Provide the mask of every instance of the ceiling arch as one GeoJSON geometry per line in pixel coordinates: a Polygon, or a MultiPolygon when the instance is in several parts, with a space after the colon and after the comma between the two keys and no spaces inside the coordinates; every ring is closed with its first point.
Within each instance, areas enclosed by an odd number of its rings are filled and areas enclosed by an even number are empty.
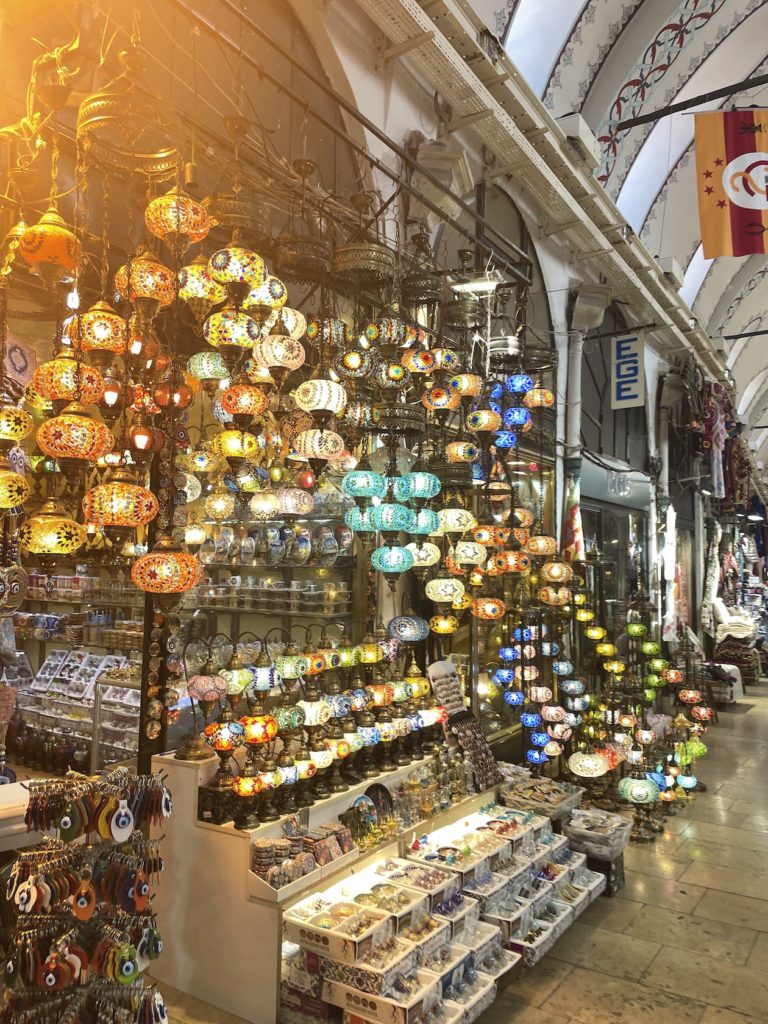
{"type": "MultiPolygon", "coordinates": [[[[546,0],[547,17],[542,17],[542,0],[507,0],[505,9],[511,14],[505,39],[506,50],[555,117],[578,110],[599,140],[602,161],[595,173],[649,250],[658,257],[675,257],[685,273],[681,293],[704,328],[714,337],[761,329],[768,321],[768,257],[704,259],[699,236],[692,110],[622,132],[617,129],[621,121],[768,71],[768,0],[546,0]]],[[[725,342],[744,412],[754,425],[768,405],[768,372],[764,355],[766,338],[725,342]]],[[[725,106],[768,105],[768,87],[718,101],[725,106]]],[[[754,435],[768,460],[768,429],[754,435]]]]}

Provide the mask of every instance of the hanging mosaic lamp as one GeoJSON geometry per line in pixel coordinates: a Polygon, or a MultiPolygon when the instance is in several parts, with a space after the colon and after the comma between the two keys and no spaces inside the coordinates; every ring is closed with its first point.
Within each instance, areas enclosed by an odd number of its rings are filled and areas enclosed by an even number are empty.
{"type": "Polygon", "coordinates": [[[194,354],[188,359],[187,370],[194,379],[198,380],[208,394],[213,394],[218,390],[220,382],[229,377],[230,372],[221,354],[216,351],[203,351],[194,354]]]}
{"type": "Polygon", "coordinates": [[[179,187],[173,187],[167,193],[152,200],[145,209],[145,225],[150,233],[167,244],[179,259],[190,245],[202,241],[208,234],[210,227],[208,213],[205,207],[179,187]]]}
{"type": "Polygon", "coordinates": [[[252,348],[259,338],[259,328],[256,322],[244,312],[232,306],[226,306],[206,317],[203,327],[203,337],[208,344],[220,351],[225,358],[233,357],[243,350],[252,348]]]}
{"type": "Polygon", "coordinates": [[[91,354],[94,360],[122,355],[126,349],[129,331],[127,322],[105,300],[99,300],[85,312],[74,317],[68,326],[66,333],[73,345],[79,344],[83,351],[91,354]]]}
{"type": "Polygon", "coordinates": [[[49,285],[72,281],[80,255],[81,247],[76,237],[66,225],[55,206],[51,206],[35,225],[26,227],[19,240],[18,251],[29,267],[49,285]]]}
{"type": "Polygon", "coordinates": [[[181,268],[178,279],[179,286],[178,295],[191,311],[195,319],[198,334],[200,333],[205,319],[213,306],[221,304],[226,300],[227,296],[225,289],[212,278],[208,269],[208,261],[204,256],[200,255],[189,264],[181,268]]]}
{"type": "Polygon", "coordinates": [[[31,493],[31,487],[25,476],[12,469],[8,458],[0,453],[0,512],[20,508],[29,497],[31,493]]]}
{"type": "Polygon", "coordinates": [[[86,522],[106,527],[131,528],[147,524],[155,518],[159,510],[158,500],[150,490],[135,483],[130,473],[124,470],[117,470],[110,482],[93,487],[85,493],[82,502],[83,515],[86,522]]]}
{"type": "Polygon", "coordinates": [[[21,549],[31,554],[47,556],[66,556],[78,550],[86,542],[86,529],[69,516],[60,502],[50,499],[43,504],[38,513],[30,517],[19,530],[18,538],[21,549]]]}
{"type": "Polygon", "coordinates": [[[233,242],[228,246],[213,253],[208,262],[208,268],[211,278],[226,290],[231,301],[236,304],[240,304],[252,290],[262,284],[266,278],[267,273],[265,263],[258,254],[233,242]]]}
{"type": "Polygon", "coordinates": [[[141,250],[118,270],[115,276],[115,289],[119,296],[133,305],[137,315],[139,326],[142,331],[147,330],[160,309],[171,304],[176,296],[176,276],[171,270],[158,260],[147,250],[141,250]]]}
{"type": "Polygon", "coordinates": [[[226,429],[215,435],[211,442],[212,451],[224,458],[234,470],[246,460],[254,457],[259,449],[259,444],[255,434],[239,429],[226,429]]]}
{"type": "Polygon", "coordinates": [[[84,406],[76,401],[65,407],[63,413],[45,421],[38,430],[36,438],[38,447],[44,454],[56,459],[70,470],[83,471],[88,463],[94,462],[114,447],[114,435],[104,423],[89,416],[84,406]]]}
{"type": "Polygon", "coordinates": [[[139,589],[157,595],[176,595],[186,592],[199,584],[203,577],[203,567],[197,557],[180,549],[168,538],[159,541],[152,550],[138,558],[131,569],[131,579],[139,589]]]}
{"type": "Polygon", "coordinates": [[[220,486],[206,497],[204,504],[206,514],[213,520],[217,522],[221,522],[233,518],[236,501],[234,495],[224,487],[220,486]]]}
{"type": "Polygon", "coordinates": [[[239,379],[224,390],[221,394],[220,399],[223,409],[231,415],[235,424],[243,429],[249,426],[252,421],[263,413],[267,406],[267,399],[263,392],[255,385],[243,379],[239,379]]]}
{"type": "Polygon", "coordinates": [[[34,388],[42,396],[52,402],[65,403],[79,401],[85,404],[94,404],[99,402],[103,394],[105,386],[103,377],[97,369],[82,362],[70,351],[63,351],[53,359],[38,366],[33,373],[32,382],[34,388]]]}
{"type": "Polygon", "coordinates": [[[267,275],[263,281],[249,292],[243,301],[242,306],[257,323],[264,324],[271,321],[280,309],[286,304],[288,297],[288,289],[282,280],[272,275],[267,275]]]}

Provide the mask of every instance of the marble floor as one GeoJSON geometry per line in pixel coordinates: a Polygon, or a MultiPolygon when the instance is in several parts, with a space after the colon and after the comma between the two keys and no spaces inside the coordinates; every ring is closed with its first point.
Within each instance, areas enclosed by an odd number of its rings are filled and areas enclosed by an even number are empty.
{"type": "MultiPolygon", "coordinates": [[[[541,962],[500,993],[495,1003],[480,1019],[480,1024],[687,1024],[764,1024],[768,1018],[768,684],[767,680],[750,691],[735,710],[724,712],[706,739],[710,751],[696,769],[709,789],[668,822],[667,831],[651,846],[630,846],[625,855],[626,886],[618,898],[599,898],[541,962]]],[[[241,1024],[239,1019],[164,988],[171,1024],[241,1024]]]]}

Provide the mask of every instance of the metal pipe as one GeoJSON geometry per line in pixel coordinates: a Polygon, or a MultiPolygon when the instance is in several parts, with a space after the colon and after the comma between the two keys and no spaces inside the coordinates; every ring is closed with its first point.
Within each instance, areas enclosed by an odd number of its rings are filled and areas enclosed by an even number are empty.
{"type": "MultiPolygon", "coordinates": [[[[343,96],[316,75],[270,36],[230,0],[218,1],[240,20],[244,26],[258,35],[285,60],[304,75],[313,87],[321,90],[366,130],[386,146],[412,171],[416,171],[443,194],[487,233],[491,235],[529,270],[527,274],[513,261],[506,261],[506,270],[521,283],[530,284],[530,256],[503,236],[487,221],[405,150],[390,138],[343,96]]],[[[296,93],[265,68],[252,56],[243,50],[206,17],[190,8],[185,0],[169,0],[173,5],[197,25],[233,50],[263,78],[267,80],[352,148],[369,163],[412,194],[424,205],[463,236],[474,242],[478,241],[476,237],[424,196],[400,175],[394,172],[353,139],[349,134],[307,103],[305,98],[296,93]]],[[[480,242],[484,250],[498,257],[504,257],[498,246],[492,246],[488,240],[480,242]]]]}
{"type": "Polygon", "coordinates": [[[624,131],[640,125],[654,122],[674,113],[688,109],[709,101],[733,95],[743,91],[768,84],[768,74],[763,74],[745,79],[737,83],[704,93],[686,100],[667,105],[655,111],[619,122],[615,127],[615,131],[624,131]]]}

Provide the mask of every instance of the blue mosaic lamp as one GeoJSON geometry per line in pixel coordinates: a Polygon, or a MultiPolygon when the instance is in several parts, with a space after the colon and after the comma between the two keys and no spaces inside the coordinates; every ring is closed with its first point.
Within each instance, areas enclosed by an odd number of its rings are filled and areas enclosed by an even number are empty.
{"type": "Polygon", "coordinates": [[[344,494],[355,499],[384,498],[387,487],[385,478],[380,474],[365,468],[357,468],[345,474],[342,480],[342,490],[344,494]]]}
{"type": "Polygon", "coordinates": [[[386,532],[411,532],[416,523],[416,513],[411,509],[401,504],[383,503],[370,509],[370,520],[375,530],[386,532]]]}
{"type": "Polygon", "coordinates": [[[504,386],[508,393],[513,394],[524,394],[534,388],[534,379],[525,373],[517,373],[507,377],[504,382],[504,386]]]}
{"type": "Polygon", "coordinates": [[[503,424],[505,428],[517,428],[524,427],[531,421],[531,413],[527,408],[523,407],[514,406],[505,410],[503,414],[503,424]]]}
{"type": "Polygon", "coordinates": [[[523,691],[517,690],[504,690],[503,697],[504,701],[511,707],[518,707],[522,706],[525,700],[525,695],[523,691]]]}
{"type": "Polygon", "coordinates": [[[413,615],[400,615],[390,620],[387,627],[388,633],[390,637],[406,644],[417,643],[426,639],[429,634],[429,627],[427,621],[420,617],[413,615]]]}

